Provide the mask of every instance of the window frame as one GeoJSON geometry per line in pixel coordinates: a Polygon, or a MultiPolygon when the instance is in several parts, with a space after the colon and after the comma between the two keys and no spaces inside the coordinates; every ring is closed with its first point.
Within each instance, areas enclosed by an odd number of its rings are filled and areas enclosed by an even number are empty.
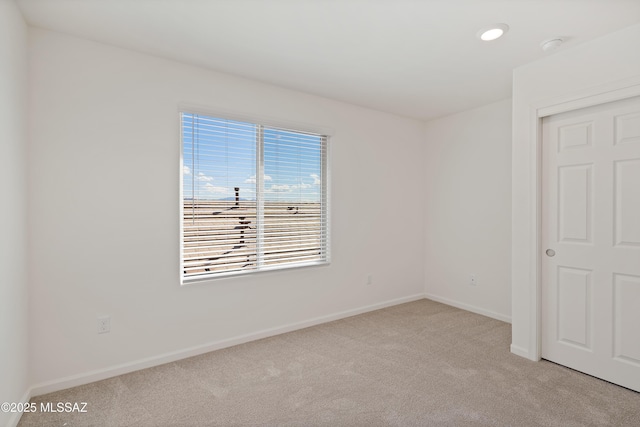
{"type": "MultiPolygon", "coordinates": [[[[330,171],[331,161],[331,139],[334,134],[333,130],[327,127],[303,124],[251,115],[241,114],[225,111],[217,111],[206,108],[180,105],[178,109],[179,155],[179,249],[179,265],[180,285],[182,286],[222,279],[273,272],[281,272],[312,267],[320,267],[330,265],[331,261],[331,175],[330,171]],[[324,259],[318,261],[300,262],[269,266],[257,266],[253,269],[220,272],[189,277],[184,275],[184,178],[183,171],[184,165],[183,114],[190,114],[206,116],[217,119],[243,122],[265,127],[287,131],[314,134],[324,138],[324,148],[325,154],[321,158],[322,186],[324,190],[321,194],[321,218],[325,218],[319,225],[325,229],[324,238],[324,259]]],[[[264,168],[264,147],[263,141],[256,141],[256,179],[260,180],[260,174],[264,168]]],[[[257,199],[258,186],[256,189],[256,219],[260,225],[259,215],[263,215],[257,199]]]]}

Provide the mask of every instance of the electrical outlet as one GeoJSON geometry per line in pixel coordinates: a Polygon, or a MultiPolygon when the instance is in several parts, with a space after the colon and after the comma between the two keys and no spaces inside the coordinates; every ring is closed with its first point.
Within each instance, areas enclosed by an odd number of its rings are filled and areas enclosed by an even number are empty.
{"type": "Polygon", "coordinates": [[[469,280],[469,285],[474,286],[478,285],[477,284],[476,276],[473,274],[471,274],[469,280]]]}
{"type": "Polygon", "coordinates": [[[372,275],[368,275],[367,277],[367,281],[366,284],[368,285],[372,285],[373,281],[372,279],[372,275]]]}
{"type": "Polygon", "coordinates": [[[97,330],[98,334],[102,334],[111,332],[110,331],[110,320],[111,320],[110,316],[102,316],[97,318],[97,330]]]}

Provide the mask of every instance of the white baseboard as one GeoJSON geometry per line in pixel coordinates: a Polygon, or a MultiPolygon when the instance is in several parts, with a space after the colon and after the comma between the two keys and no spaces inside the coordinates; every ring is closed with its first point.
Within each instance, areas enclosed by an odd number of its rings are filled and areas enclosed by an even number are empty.
{"type": "Polygon", "coordinates": [[[448,305],[468,311],[479,314],[498,320],[508,323],[511,323],[511,317],[495,312],[478,307],[469,304],[463,303],[446,298],[427,293],[425,293],[425,298],[448,305]]]}
{"type": "MultiPolygon", "coordinates": [[[[13,413],[11,417],[9,418],[8,422],[7,427],[16,427],[21,419],[22,413],[13,413]]],[[[29,402],[32,396],[32,390],[28,389],[23,395],[22,399],[15,403],[19,402],[24,403],[29,402]]]]}
{"type": "Polygon", "coordinates": [[[364,313],[425,298],[425,294],[415,294],[415,295],[399,298],[340,312],[303,321],[285,325],[206,344],[117,365],[106,368],[83,373],[62,378],[38,384],[30,389],[31,396],[37,396],[105,379],[139,370],[172,362],[194,356],[248,342],[273,336],[364,313]]]}
{"type": "Polygon", "coordinates": [[[530,355],[527,349],[521,347],[513,344],[511,344],[510,349],[511,353],[512,353],[518,356],[532,360],[533,360],[530,355]]]}

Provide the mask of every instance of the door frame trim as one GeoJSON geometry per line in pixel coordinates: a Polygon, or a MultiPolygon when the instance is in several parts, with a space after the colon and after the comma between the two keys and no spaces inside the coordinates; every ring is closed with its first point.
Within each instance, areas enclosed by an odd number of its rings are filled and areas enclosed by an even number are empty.
{"type": "Polygon", "coordinates": [[[530,321],[529,348],[528,358],[536,361],[541,359],[542,325],[542,314],[541,310],[542,290],[541,276],[542,260],[541,233],[542,203],[542,119],[548,116],[630,98],[640,95],[640,75],[631,78],[613,82],[583,90],[559,97],[548,99],[531,105],[529,114],[530,126],[530,148],[531,170],[534,175],[531,180],[530,197],[530,203],[531,209],[530,216],[533,220],[530,229],[530,253],[529,302],[531,317],[530,321]]]}

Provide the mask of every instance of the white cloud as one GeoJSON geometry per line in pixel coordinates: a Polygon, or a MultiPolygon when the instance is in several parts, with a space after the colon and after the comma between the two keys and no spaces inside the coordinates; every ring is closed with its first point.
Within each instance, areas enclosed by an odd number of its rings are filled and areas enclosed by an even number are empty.
{"type": "Polygon", "coordinates": [[[207,182],[203,187],[205,190],[211,193],[218,194],[225,194],[229,193],[229,189],[227,187],[223,187],[215,186],[211,183],[207,182]]]}
{"type": "Polygon", "coordinates": [[[292,191],[293,190],[310,188],[311,186],[311,184],[301,183],[300,184],[296,184],[291,186],[292,191]]]}
{"type": "Polygon", "coordinates": [[[286,192],[290,192],[292,187],[286,184],[281,185],[273,184],[268,190],[268,192],[277,192],[281,193],[286,192]]]}
{"type": "Polygon", "coordinates": [[[183,166],[183,175],[190,175],[191,173],[191,169],[187,166],[183,166]]]}
{"type": "Polygon", "coordinates": [[[196,178],[198,181],[205,182],[211,182],[213,181],[213,177],[208,176],[201,172],[199,172],[196,178]]]}
{"type": "MultiPolygon", "coordinates": [[[[254,175],[244,181],[245,183],[252,184],[256,184],[256,175],[254,175]]],[[[266,175],[265,174],[263,179],[266,183],[266,181],[271,181],[273,177],[266,175]]]]}
{"type": "Polygon", "coordinates": [[[273,184],[268,188],[264,189],[266,193],[290,193],[294,191],[303,190],[309,189],[313,187],[312,184],[305,183],[301,182],[297,184],[273,184]]]}
{"type": "Polygon", "coordinates": [[[321,185],[321,180],[319,176],[320,175],[314,174],[310,174],[310,177],[314,179],[314,185],[321,185]]]}

